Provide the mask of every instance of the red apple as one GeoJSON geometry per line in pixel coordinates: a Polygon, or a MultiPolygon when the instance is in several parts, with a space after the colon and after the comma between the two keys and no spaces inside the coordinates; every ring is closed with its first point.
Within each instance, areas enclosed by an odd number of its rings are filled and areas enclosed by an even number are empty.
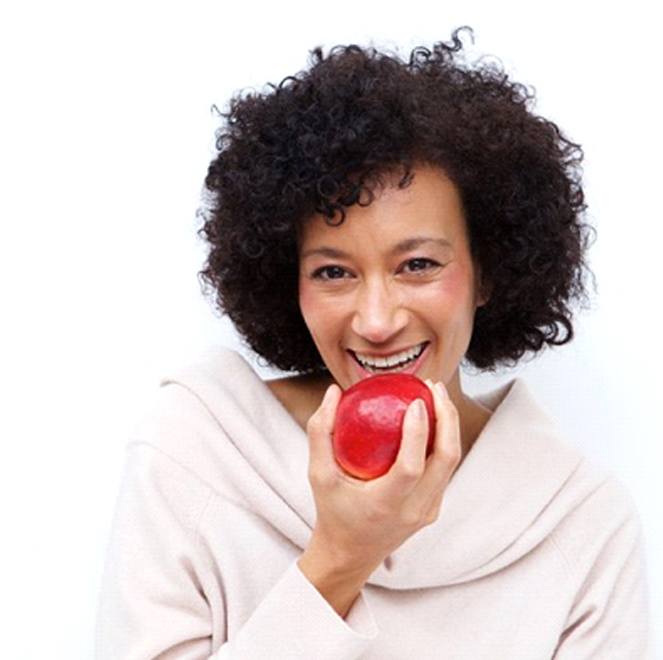
{"type": "Polygon", "coordinates": [[[426,452],[426,457],[433,451],[435,432],[435,414],[433,395],[425,383],[413,374],[396,373],[374,375],[358,382],[344,391],[338,405],[332,440],[334,452],[338,463],[348,474],[363,480],[373,479],[387,472],[395,461],[400,447],[404,415],[410,403],[420,397],[426,404],[429,431],[426,452]]]}

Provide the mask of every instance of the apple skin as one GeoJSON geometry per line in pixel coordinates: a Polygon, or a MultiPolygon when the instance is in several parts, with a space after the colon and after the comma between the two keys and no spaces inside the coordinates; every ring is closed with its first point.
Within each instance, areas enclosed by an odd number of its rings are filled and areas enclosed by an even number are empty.
{"type": "Polygon", "coordinates": [[[385,474],[396,460],[401,442],[403,421],[408,405],[417,398],[423,399],[427,408],[429,430],[426,452],[426,458],[433,451],[436,421],[433,395],[425,383],[413,374],[397,373],[373,375],[356,383],[344,391],[338,405],[332,439],[333,448],[337,462],[351,476],[364,480],[370,480],[385,474]]]}

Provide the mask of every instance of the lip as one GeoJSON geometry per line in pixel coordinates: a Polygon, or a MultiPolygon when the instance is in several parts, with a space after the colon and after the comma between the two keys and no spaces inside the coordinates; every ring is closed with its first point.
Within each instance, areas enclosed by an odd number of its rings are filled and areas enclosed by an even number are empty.
{"type": "MultiPolygon", "coordinates": [[[[348,353],[348,358],[354,366],[354,372],[360,380],[376,375],[363,368],[349,350],[348,353]]],[[[431,344],[429,341],[420,355],[415,362],[406,369],[398,373],[410,374],[414,374],[419,368],[424,359],[427,357],[428,351],[431,344]]]]}

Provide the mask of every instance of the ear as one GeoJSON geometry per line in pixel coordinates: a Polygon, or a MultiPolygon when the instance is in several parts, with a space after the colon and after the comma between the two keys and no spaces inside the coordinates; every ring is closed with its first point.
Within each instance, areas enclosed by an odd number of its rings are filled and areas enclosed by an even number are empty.
{"type": "Polygon", "coordinates": [[[479,290],[479,293],[477,297],[477,307],[481,307],[488,303],[491,297],[492,293],[492,286],[484,284],[483,283],[479,290]]]}
{"type": "Polygon", "coordinates": [[[484,280],[479,264],[475,264],[476,266],[476,307],[482,307],[489,301],[492,294],[492,283],[485,281],[484,280]]]}

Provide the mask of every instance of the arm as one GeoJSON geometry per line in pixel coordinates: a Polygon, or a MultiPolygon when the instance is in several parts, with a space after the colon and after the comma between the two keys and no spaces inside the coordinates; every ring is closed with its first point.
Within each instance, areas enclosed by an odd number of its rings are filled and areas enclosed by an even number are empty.
{"type": "Polygon", "coordinates": [[[361,595],[355,600],[344,621],[303,573],[295,560],[290,566],[283,577],[269,592],[236,636],[229,642],[221,646],[211,660],[308,660],[312,658],[328,660],[354,660],[362,657],[379,632],[368,606],[361,595]]]}
{"type": "Polygon", "coordinates": [[[554,656],[555,660],[569,660],[583,658],[649,660],[653,653],[651,645],[645,559],[641,525],[635,508],[625,511],[622,507],[610,508],[616,520],[614,528],[583,579],[554,656]]]}
{"type": "Polygon", "coordinates": [[[341,618],[345,619],[350,609],[360,594],[361,590],[371,573],[370,569],[352,572],[345,569],[340,565],[336,565],[324,551],[316,549],[315,545],[312,543],[298,560],[297,564],[302,573],[341,618]]]}
{"type": "Polygon", "coordinates": [[[228,640],[226,630],[217,628],[225,625],[226,615],[216,616],[216,636],[224,642],[214,650],[212,644],[213,623],[211,609],[202,585],[214,577],[209,567],[213,562],[197,543],[197,525],[210,499],[216,496],[209,487],[168,456],[149,444],[140,442],[129,445],[126,467],[113,522],[97,616],[95,647],[95,660],[225,660],[330,658],[335,660],[357,658],[365,651],[377,634],[377,628],[364,600],[359,598],[343,621],[301,571],[294,560],[275,585],[267,586],[264,598],[241,628],[228,640]]]}

